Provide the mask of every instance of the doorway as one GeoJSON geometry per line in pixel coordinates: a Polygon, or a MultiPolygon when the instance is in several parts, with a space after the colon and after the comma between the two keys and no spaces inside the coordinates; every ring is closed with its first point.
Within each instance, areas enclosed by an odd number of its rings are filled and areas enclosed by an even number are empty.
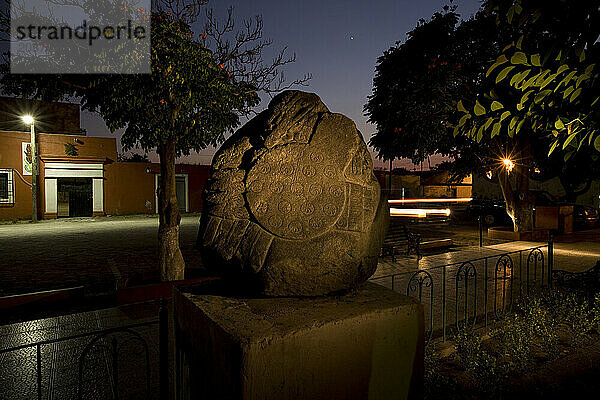
{"type": "Polygon", "coordinates": [[[184,213],[187,212],[187,176],[176,176],[176,194],[180,212],[184,213]]]}
{"type": "Polygon", "coordinates": [[[92,178],[59,178],[57,181],[57,217],[91,217],[93,214],[93,205],[92,178]]]}
{"type": "MultiPolygon", "coordinates": [[[[176,195],[179,209],[181,213],[188,213],[190,208],[189,203],[189,183],[187,174],[176,174],[176,195]]],[[[155,177],[155,201],[156,207],[155,212],[158,213],[158,193],[159,181],[161,176],[158,173],[155,177]]]]}

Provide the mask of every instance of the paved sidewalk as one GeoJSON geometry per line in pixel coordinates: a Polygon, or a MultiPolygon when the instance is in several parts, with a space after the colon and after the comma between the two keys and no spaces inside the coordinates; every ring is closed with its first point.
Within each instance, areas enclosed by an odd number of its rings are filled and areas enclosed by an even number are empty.
{"type": "MultiPolygon", "coordinates": [[[[106,217],[86,219],[45,221],[35,224],[16,224],[0,225],[0,297],[15,294],[85,285],[87,290],[101,292],[114,289],[117,284],[121,286],[157,277],[157,239],[158,217],[133,216],[131,217],[106,217]]],[[[195,247],[199,216],[191,215],[182,217],[180,243],[188,269],[201,268],[201,259],[195,247]]]]}
{"type": "MultiPolygon", "coordinates": [[[[157,279],[157,239],[158,217],[130,216],[44,221],[37,224],[0,224],[0,297],[22,293],[81,286],[92,292],[107,292],[116,288],[157,279]]],[[[577,272],[591,268],[600,258],[600,229],[593,229],[555,239],[555,269],[564,269],[577,272]]],[[[456,251],[427,257],[417,263],[414,257],[408,258],[398,257],[399,263],[392,263],[389,257],[381,260],[376,276],[400,272],[416,271],[430,264],[442,265],[452,262],[456,251]]],[[[180,244],[189,271],[202,268],[201,258],[195,246],[199,219],[199,215],[187,215],[182,218],[180,244]]],[[[429,230],[424,237],[436,232],[440,235],[451,234],[455,244],[463,245],[458,250],[469,249],[464,245],[478,242],[477,227],[449,226],[445,227],[421,227],[429,230]]],[[[527,246],[531,247],[536,244],[507,244],[489,247],[500,249],[527,246]]],[[[476,253],[478,248],[469,248],[476,253]]]]}
{"type": "Polygon", "coordinates": [[[79,376],[79,362],[82,361],[82,398],[93,399],[112,399],[111,385],[113,381],[112,338],[118,345],[118,385],[121,397],[125,399],[146,399],[146,381],[150,383],[150,399],[159,398],[158,377],[159,354],[158,305],[155,301],[142,304],[72,314],[0,326],[0,400],[27,400],[37,398],[37,354],[36,344],[42,343],[39,349],[42,399],[78,400],[79,376]],[[133,334],[121,331],[101,338],[101,331],[135,325],[133,329],[141,340],[134,339],[133,334]],[[142,341],[148,346],[150,376],[146,377],[145,353],[142,341]],[[85,353],[84,349],[95,340],[99,341],[85,353]]]}

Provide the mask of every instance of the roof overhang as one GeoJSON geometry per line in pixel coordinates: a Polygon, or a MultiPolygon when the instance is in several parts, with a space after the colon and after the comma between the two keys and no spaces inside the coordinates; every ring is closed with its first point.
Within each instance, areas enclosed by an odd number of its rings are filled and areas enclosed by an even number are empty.
{"type": "Polygon", "coordinates": [[[106,157],[75,157],[52,155],[45,155],[40,157],[40,159],[45,162],[57,162],[80,163],[94,163],[109,164],[114,161],[106,157]]]}

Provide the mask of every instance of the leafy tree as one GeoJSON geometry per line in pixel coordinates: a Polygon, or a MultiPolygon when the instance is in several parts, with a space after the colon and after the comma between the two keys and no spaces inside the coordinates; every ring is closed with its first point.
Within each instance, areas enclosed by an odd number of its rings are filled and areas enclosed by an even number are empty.
{"type": "MultiPolygon", "coordinates": [[[[5,92],[26,97],[54,100],[66,97],[80,98],[82,108],[100,113],[111,131],[126,128],[121,140],[124,151],[139,146],[145,151],[156,150],[160,158],[160,181],[158,193],[159,225],[159,263],[162,280],[184,279],[184,262],[179,246],[179,224],[181,218],[176,197],[175,164],[177,156],[200,150],[210,145],[218,145],[240,122],[240,116],[250,111],[260,101],[258,91],[272,92],[283,89],[283,79],[278,67],[294,61],[294,57],[286,58],[284,48],[270,65],[262,63],[262,52],[271,42],[262,39],[262,21],[259,16],[253,21],[246,21],[242,30],[236,32],[230,8],[225,24],[219,24],[208,11],[205,31],[198,36],[190,26],[199,19],[205,0],[164,0],[154,5],[152,20],[151,75],[68,75],[58,76],[4,75],[1,84],[5,92]]],[[[287,85],[303,84],[308,80],[308,76],[287,85]]]]}
{"type": "Polygon", "coordinates": [[[563,161],[567,162],[581,147],[594,142],[600,151],[600,139],[596,133],[595,117],[597,113],[598,91],[598,76],[594,63],[587,62],[585,47],[593,51],[594,44],[586,34],[577,34],[588,20],[598,13],[598,4],[591,8],[577,7],[570,8],[561,2],[514,1],[510,2],[500,1],[489,1],[486,6],[499,12],[499,17],[506,15],[507,23],[518,27],[522,36],[507,45],[486,72],[486,77],[494,83],[492,89],[482,93],[472,102],[458,102],[457,108],[462,114],[454,130],[455,135],[461,133],[478,142],[496,143],[501,150],[500,158],[506,161],[498,165],[499,179],[509,215],[513,218],[515,231],[530,230],[532,226],[532,200],[529,190],[529,178],[532,170],[533,154],[532,145],[551,141],[546,157],[552,154],[559,145],[564,152],[563,161]],[[557,7],[570,17],[564,23],[556,14],[557,7]],[[565,37],[573,41],[565,44],[565,37]],[[569,25],[578,21],[578,26],[569,25]]]}
{"type": "Polygon", "coordinates": [[[142,162],[149,163],[151,162],[147,154],[133,153],[129,154],[119,154],[118,157],[118,161],[123,162],[142,162]]]}
{"type": "Polygon", "coordinates": [[[465,136],[452,136],[451,121],[455,120],[457,101],[462,98],[473,99],[487,86],[483,77],[488,66],[488,60],[494,58],[502,48],[505,37],[510,35],[505,30],[496,28],[494,15],[481,11],[471,19],[459,23],[459,16],[452,7],[446,7],[445,12],[435,13],[429,21],[421,19],[415,29],[409,32],[406,42],[398,42],[378,59],[373,92],[364,108],[369,121],[376,124],[377,130],[370,141],[380,157],[387,160],[399,157],[408,158],[417,163],[434,154],[441,154],[453,159],[453,170],[457,177],[466,175],[488,163],[490,153],[488,146],[480,145],[465,136]]]}
{"type": "MultiPolygon", "coordinates": [[[[495,125],[489,126],[487,139],[477,141],[477,135],[452,135],[464,112],[457,110],[457,102],[472,109],[478,101],[491,110],[490,94],[497,96],[500,90],[494,79],[486,78],[486,73],[500,54],[515,48],[519,37],[524,34],[528,45],[550,49],[560,43],[568,48],[582,41],[588,43],[588,60],[596,58],[593,44],[598,32],[597,13],[589,3],[565,2],[555,9],[553,3],[547,6],[545,1],[537,1],[530,19],[512,16],[509,23],[507,16],[513,1],[488,2],[472,19],[458,23],[458,18],[453,9],[447,9],[445,13],[437,13],[428,21],[421,20],[405,41],[386,51],[378,61],[373,93],[365,107],[369,120],[377,125],[377,131],[370,141],[382,158],[408,157],[417,163],[432,154],[444,154],[451,159],[452,173],[458,178],[473,172],[483,173],[500,167],[499,160],[510,153],[517,159],[516,149],[508,135],[491,134],[495,125]]],[[[548,151],[556,139],[547,135],[528,135],[527,142],[529,164],[534,163],[533,168],[524,167],[521,159],[511,174],[511,183],[518,186],[514,191],[503,181],[508,199],[525,197],[521,201],[524,209],[531,210],[528,194],[529,179],[545,179],[558,176],[566,192],[566,198],[571,200],[588,188],[598,169],[598,159],[594,153],[582,149],[565,159],[563,154],[552,154],[548,158],[548,151]]],[[[498,120],[504,115],[504,123],[509,124],[513,118],[508,118],[507,105],[497,111],[498,120]]],[[[520,229],[529,229],[523,225],[531,222],[531,213],[519,218],[520,229]]],[[[507,212],[514,214],[515,201],[510,200],[507,212]]],[[[559,137],[561,146],[568,138],[559,137]]],[[[505,78],[506,83],[513,78],[505,78]]]]}

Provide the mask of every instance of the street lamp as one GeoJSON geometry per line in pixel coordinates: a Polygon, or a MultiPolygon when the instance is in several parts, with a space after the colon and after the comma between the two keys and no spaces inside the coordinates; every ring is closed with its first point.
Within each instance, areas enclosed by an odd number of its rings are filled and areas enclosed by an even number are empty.
{"type": "Polygon", "coordinates": [[[33,125],[34,123],[34,118],[30,115],[26,115],[22,117],[23,122],[27,125],[33,125]]]}
{"type": "Polygon", "coordinates": [[[510,173],[514,167],[514,164],[512,160],[508,158],[501,159],[503,164],[508,173],[510,173]]]}
{"type": "Polygon", "coordinates": [[[34,124],[35,122],[34,118],[30,115],[22,116],[22,120],[25,124],[30,126],[31,146],[32,175],[32,222],[37,222],[37,191],[38,193],[37,182],[38,167],[37,158],[37,152],[36,145],[35,128],[34,124]]]}

